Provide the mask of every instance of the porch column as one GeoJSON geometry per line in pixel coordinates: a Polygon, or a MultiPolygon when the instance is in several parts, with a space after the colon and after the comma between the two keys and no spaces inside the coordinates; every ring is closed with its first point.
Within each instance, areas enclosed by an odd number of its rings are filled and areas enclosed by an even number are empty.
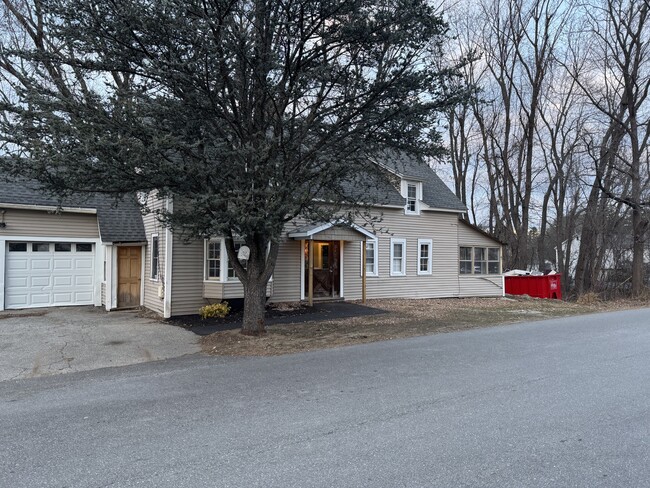
{"type": "Polygon", "coordinates": [[[366,302],[366,278],[367,274],[366,255],[367,250],[366,249],[366,245],[367,241],[365,238],[362,242],[362,303],[365,304],[366,302]]]}
{"type": "Polygon", "coordinates": [[[308,286],[308,305],[313,307],[313,284],[314,256],[313,252],[314,248],[313,243],[313,238],[308,241],[308,286]]]}

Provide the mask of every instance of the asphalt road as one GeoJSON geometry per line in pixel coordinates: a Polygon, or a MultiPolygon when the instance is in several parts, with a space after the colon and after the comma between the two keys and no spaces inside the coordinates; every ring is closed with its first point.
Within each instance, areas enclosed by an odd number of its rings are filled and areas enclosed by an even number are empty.
{"type": "Polygon", "coordinates": [[[0,487],[318,487],[650,487],[650,310],[645,309],[445,334],[280,357],[228,359],[196,356],[124,367],[0,383],[0,487]]]}

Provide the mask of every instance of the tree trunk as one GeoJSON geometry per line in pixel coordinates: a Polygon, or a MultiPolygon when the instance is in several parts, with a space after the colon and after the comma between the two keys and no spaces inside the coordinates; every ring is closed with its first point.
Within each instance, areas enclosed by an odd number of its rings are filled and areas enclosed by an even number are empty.
{"type": "Polygon", "coordinates": [[[633,240],[632,278],[632,295],[635,297],[641,295],[644,287],[644,239],[648,223],[643,217],[640,209],[634,207],[632,218],[634,235],[633,240]]]}
{"type": "Polygon", "coordinates": [[[244,295],[244,315],[241,333],[245,335],[261,335],[265,333],[265,318],[266,290],[267,282],[257,281],[250,280],[245,288],[244,295]]]}

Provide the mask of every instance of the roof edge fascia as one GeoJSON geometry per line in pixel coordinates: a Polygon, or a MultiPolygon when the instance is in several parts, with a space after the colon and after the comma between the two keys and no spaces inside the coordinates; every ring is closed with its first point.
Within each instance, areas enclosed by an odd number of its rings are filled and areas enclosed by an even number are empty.
{"type": "Polygon", "coordinates": [[[32,210],[55,212],[75,213],[90,214],[97,214],[97,208],[75,207],[70,207],[47,205],[21,204],[6,203],[0,202],[0,209],[9,209],[32,210]]]}

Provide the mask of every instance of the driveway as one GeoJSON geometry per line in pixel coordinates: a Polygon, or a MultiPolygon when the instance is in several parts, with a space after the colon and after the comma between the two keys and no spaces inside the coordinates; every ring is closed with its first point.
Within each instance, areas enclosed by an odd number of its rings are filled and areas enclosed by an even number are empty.
{"type": "Polygon", "coordinates": [[[61,307],[55,308],[0,312],[0,381],[89,370],[166,359],[199,352],[197,336],[179,327],[175,327],[153,319],[141,317],[137,311],[113,312],[109,313],[93,307],[61,307]]]}
{"type": "Polygon", "coordinates": [[[199,355],[77,374],[0,383],[0,486],[15,488],[107,487],[206,488],[287,488],[348,487],[605,488],[650,486],[650,380],[650,310],[646,309],[485,328],[274,357],[228,358],[199,355]]]}

